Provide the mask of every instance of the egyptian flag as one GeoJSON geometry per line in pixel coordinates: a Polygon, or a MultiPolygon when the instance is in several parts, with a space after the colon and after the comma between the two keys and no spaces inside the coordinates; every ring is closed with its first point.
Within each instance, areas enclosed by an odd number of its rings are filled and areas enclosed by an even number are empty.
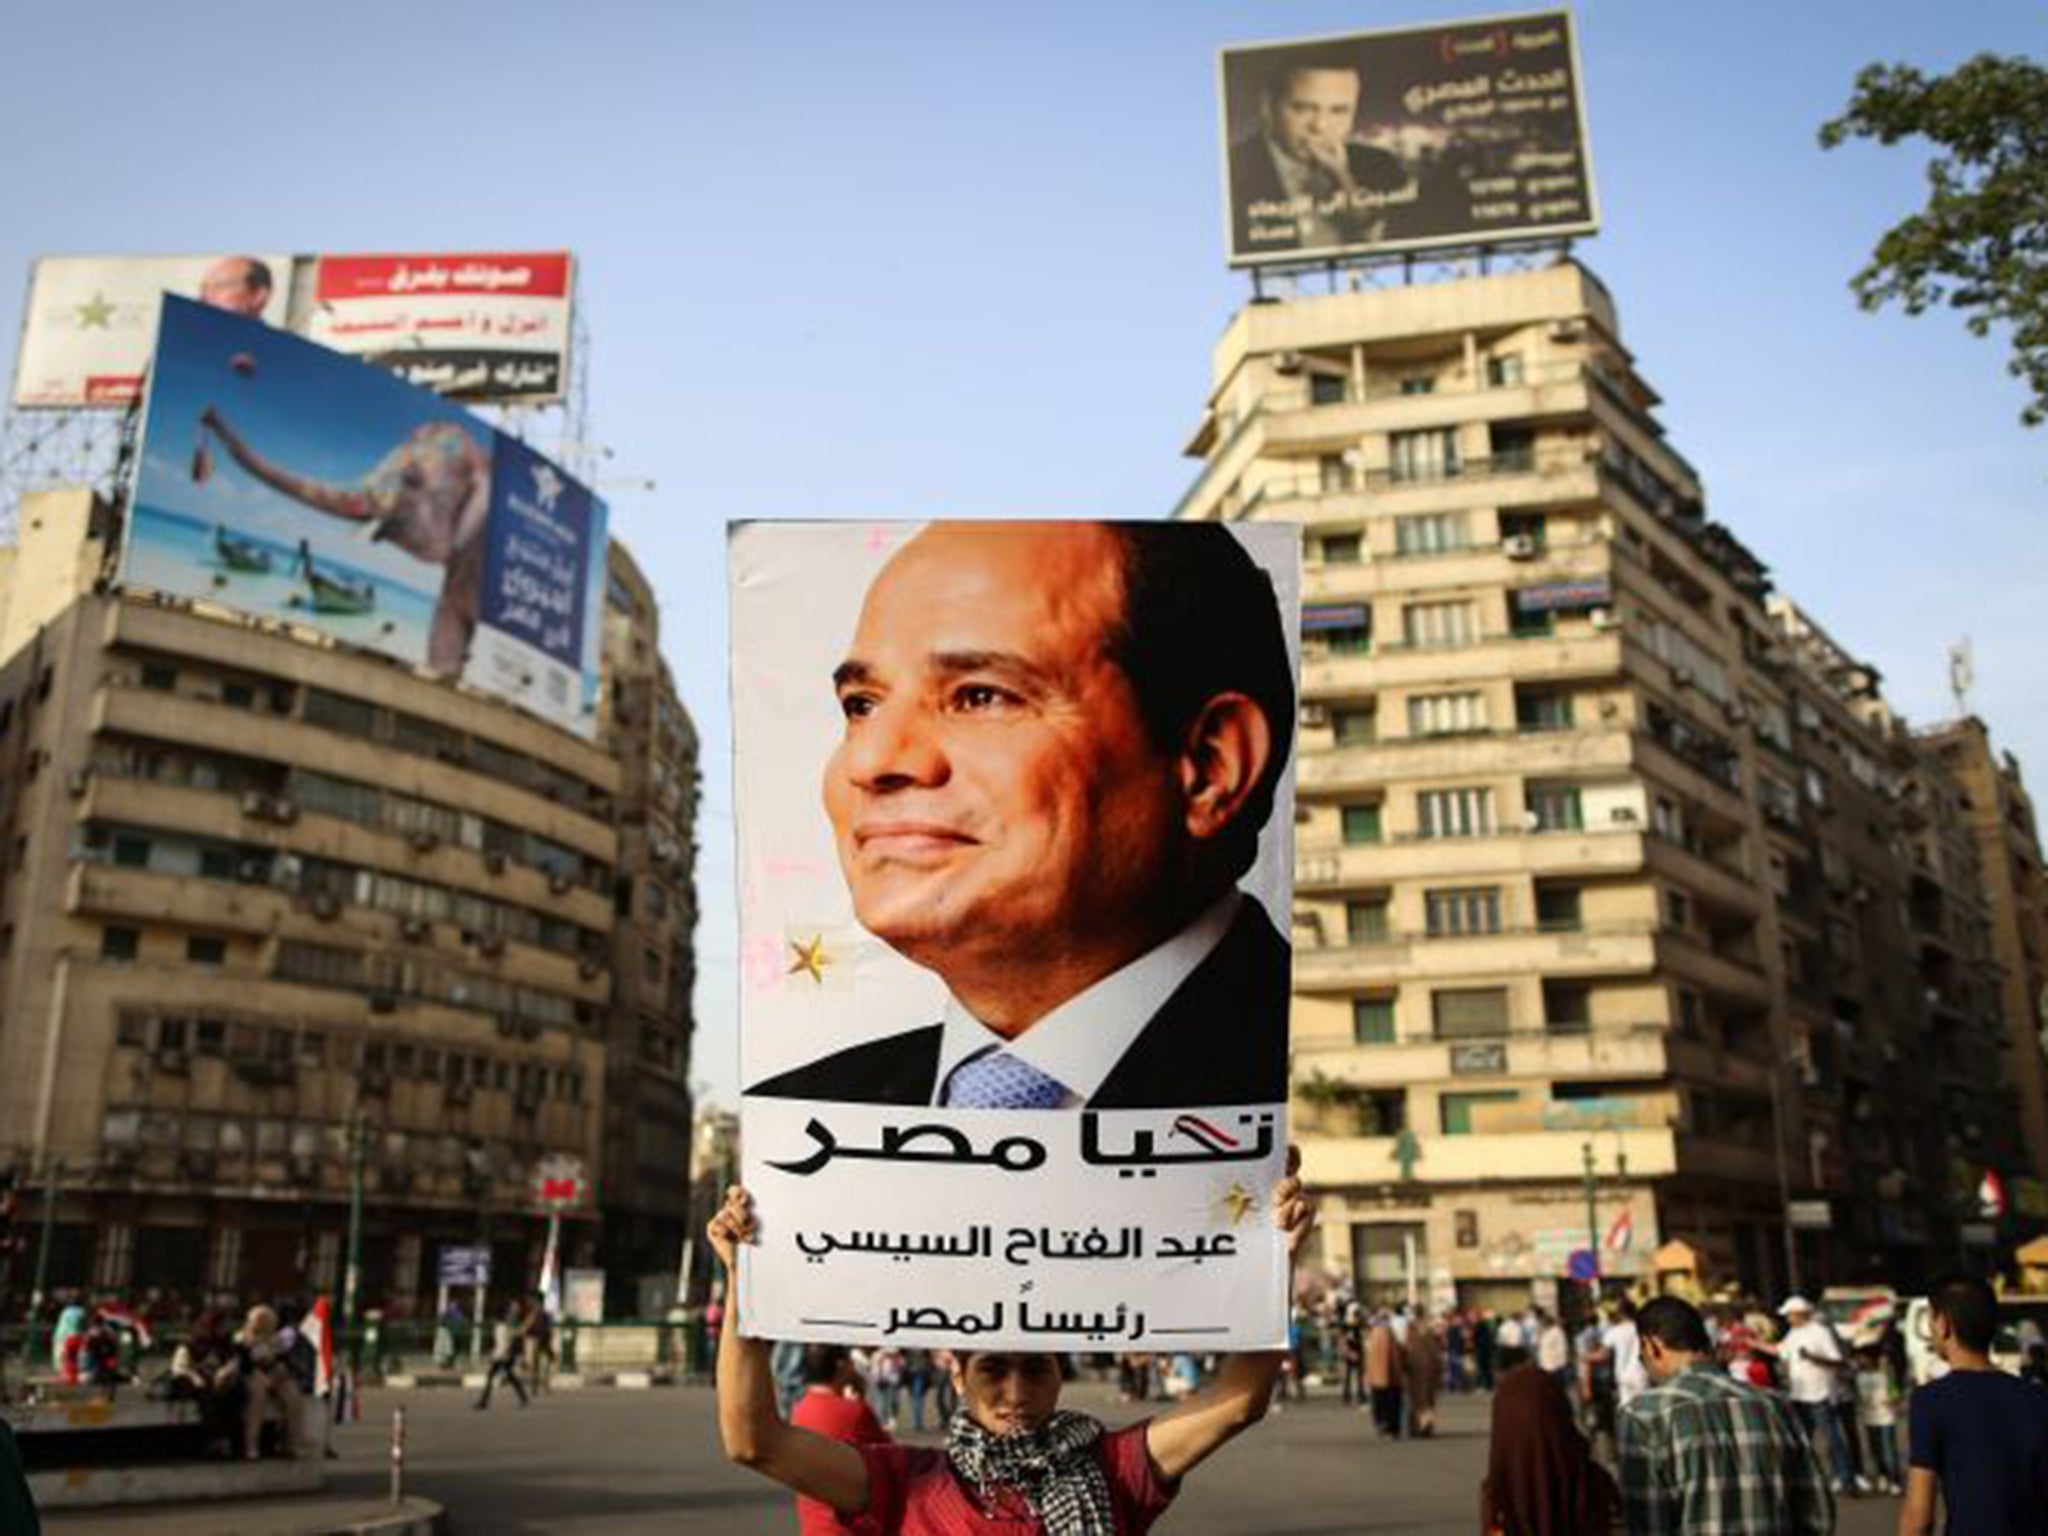
{"type": "Polygon", "coordinates": [[[124,1304],[107,1303],[96,1308],[97,1316],[103,1321],[113,1326],[133,1333],[139,1345],[146,1350],[153,1345],[153,1334],[145,1319],[124,1304]]]}
{"type": "Polygon", "coordinates": [[[1610,1253],[1625,1253],[1633,1247],[1633,1225],[1632,1208],[1624,1206],[1618,1213],[1605,1235],[1603,1246],[1610,1253]]]}
{"type": "Polygon", "coordinates": [[[314,1390],[317,1397],[328,1397],[334,1388],[333,1356],[330,1299],[322,1294],[300,1322],[300,1332],[313,1347],[316,1357],[314,1390]]]}

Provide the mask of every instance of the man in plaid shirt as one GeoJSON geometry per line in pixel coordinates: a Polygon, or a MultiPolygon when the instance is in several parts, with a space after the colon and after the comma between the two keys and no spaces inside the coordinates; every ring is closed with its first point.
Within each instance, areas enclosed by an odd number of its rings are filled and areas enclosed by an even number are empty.
{"type": "Polygon", "coordinates": [[[1835,1528],[1833,1502],[1812,1445],[1782,1397],[1736,1381],[1716,1361],[1702,1315],[1682,1299],[1662,1296],[1644,1305],[1637,1317],[1643,1363],[1654,1385],[1619,1411],[1617,1433],[1621,1482],[1629,1536],[1824,1536],[1835,1528]]]}

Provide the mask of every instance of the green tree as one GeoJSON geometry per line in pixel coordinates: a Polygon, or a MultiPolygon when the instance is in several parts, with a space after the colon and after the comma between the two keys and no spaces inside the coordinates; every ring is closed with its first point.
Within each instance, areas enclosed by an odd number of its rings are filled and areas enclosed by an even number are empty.
{"type": "Polygon", "coordinates": [[[1820,129],[1820,143],[1831,150],[1849,139],[1870,139],[1885,145],[1923,137],[1940,151],[1927,167],[1928,202],[1882,235],[1868,264],[1851,281],[1852,290],[1867,311],[1895,301],[1916,316],[1937,303],[1964,312],[1971,333],[1984,337],[1996,326],[2010,330],[2009,373],[2025,381],[2033,396],[2021,418],[2030,427],[2048,420],[2048,69],[2026,58],[1982,54],[1944,75],[1928,76],[1907,65],[1871,65],[1859,73],[1848,109],[1820,129]]]}

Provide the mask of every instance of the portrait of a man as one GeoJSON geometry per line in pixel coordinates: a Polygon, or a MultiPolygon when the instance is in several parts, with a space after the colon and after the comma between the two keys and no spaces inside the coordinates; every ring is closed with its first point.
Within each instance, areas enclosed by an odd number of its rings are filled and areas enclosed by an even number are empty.
{"type": "Polygon", "coordinates": [[[210,306],[258,319],[262,319],[273,294],[273,276],[267,263],[255,257],[243,255],[232,255],[217,258],[202,277],[198,296],[200,301],[210,306]]]}
{"type": "Polygon", "coordinates": [[[1296,710],[1286,621],[1272,580],[1230,530],[1212,524],[936,522],[898,549],[866,589],[853,634],[828,679],[844,723],[819,785],[840,868],[859,926],[945,986],[942,1013],[751,1084],[754,1096],[965,1108],[1172,1108],[1284,1101],[1289,947],[1257,896],[1240,888],[1286,780],[1296,710]]]}
{"type": "Polygon", "coordinates": [[[1296,54],[1269,70],[1260,91],[1256,130],[1233,143],[1229,157],[1235,253],[1243,256],[1262,251],[1318,251],[1367,244],[1379,239],[1401,210],[1417,201],[1421,191],[1410,169],[1395,154],[1355,139],[1364,80],[1356,61],[1346,53],[1296,54]]]}

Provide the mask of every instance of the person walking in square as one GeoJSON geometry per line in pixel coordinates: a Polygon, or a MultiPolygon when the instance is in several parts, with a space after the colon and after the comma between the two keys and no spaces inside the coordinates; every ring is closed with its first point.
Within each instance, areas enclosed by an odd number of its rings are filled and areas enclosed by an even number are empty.
{"type": "Polygon", "coordinates": [[[1930,1296],[1933,1343],[1949,1368],[1947,1374],[1914,1390],[1909,1405],[1909,1471],[1898,1526],[1899,1536],[1931,1536],[1938,1504],[1946,1510],[1946,1530],[1958,1536],[2035,1536],[2048,1530],[2048,1388],[1995,1369],[1988,1355],[1999,1323],[1997,1297],[1988,1283],[1977,1277],[1954,1277],[1936,1286],[1930,1296]]]}
{"type": "Polygon", "coordinates": [[[1782,1398],[1734,1380],[1717,1362],[1704,1320],[1690,1303],[1667,1295],[1646,1303],[1634,1319],[1650,1387],[1619,1408],[1617,1432],[1621,1488],[1628,1536],[1827,1536],[1834,1528],[1834,1505],[1811,1441],[1782,1398]]]}
{"type": "Polygon", "coordinates": [[[478,1411],[488,1409],[495,1384],[502,1378],[516,1393],[522,1407],[529,1406],[528,1394],[518,1375],[524,1336],[524,1305],[518,1298],[508,1301],[504,1314],[493,1324],[493,1350],[482,1393],[474,1406],[478,1411]]]}

